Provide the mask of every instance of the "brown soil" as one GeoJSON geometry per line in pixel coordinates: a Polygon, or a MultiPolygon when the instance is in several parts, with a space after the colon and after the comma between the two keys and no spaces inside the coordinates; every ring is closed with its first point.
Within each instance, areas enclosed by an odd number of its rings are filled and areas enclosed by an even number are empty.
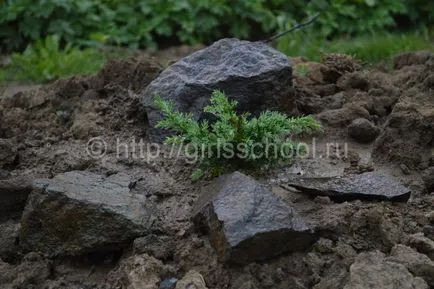
{"type": "MultiPolygon", "coordinates": [[[[291,168],[277,169],[261,179],[277,194],[291,203],[310,223],[321,224],[322,238],[308,251],[283,255],[271,260],[239,267],[219,263],[206,235],[196,233],[189,219],[191,209],[205,181],[193,183],[189,177],[192,167],[183,160],[171,158],[168,151],[156,159],[116,157],[116,138],[126,143],[146,138],[146,121],[138,110],[137,93],[157,76],[163,67],[148,56],[108,63],[100,73],[91,77],[62,80],[35,89],[3,94],[0,98],[0,145],[4,146],[0,155],[0,180],[19,179],[25,181],[73,170],[87,170],[103,174],[122,172],[149,179],[149,185],[144,190],[150,201],[156,203],[162,214],[156,217],[153,234],[174,245],[164,254],[163,262],[173,267],[172,274],[179,278],[193,268],[202,274],[209,288],[343,288],[350,266],[358,253],[375,249],[388,253],[395,243],[405,243],[409,235],[420,232],[433,233],[427,215],[434,210],[434,196],[426,186],[434,177],[427,174],[434,165],[434,56],[416,53],[396,58],[395,70],[390,72],[363,68],[349,56],[333,55],[325,57],[322,63],[313,63],[300,59],[293,60],[309,67],[307,75],[296,77],[294,84],[282,98],[282,111],[293,114],[313,114],[324,125],[324,133],[316,138],[317,154],[326,154],[327,144],[334,143],[334,152],[347,143],[349,153],[344,157],[336,155],[321,159],[310,157],[301,161],[291,168]],[[287,176],[295,171],[301,174],[320,176],[340,175],[346,172],[362,172],[368,170],[387,171],[412,189],[412,197],[408,203],[370,202],[359,201],[336,203],[320,198],[315,199],[282,189],[279,185],[287,176]],[[355,118],[367,118],[381,129],[381,134],[373,144],[358,144],[347,136],[347,127],[355,118]],[[91,137],[100,137],[108,143],[108,149],[104,157],[97,159],[90,157],[85,149],[91,137]],[[297,98],[297,107],[285,105],[285,99],[297,98]],[[240,287],[244,284],[253,284],[257,287],[240,287]],[[3,159],[2,154],[7,151],[9,156],[3,159]]],[[[0,283],[14,278],[14,274],[22,277],[14,288],[123,288],[115,287],[118,256],[100,256],[77,260],[50,260],[36,254],[23,256],[17,247],[12,250],[0,250],[0,257],[8,263],[0,262],[0,283]]],[[[0,225],[1,236],[15,234],[19,220],[11,217],[0,225]]],[[[121,259],[127,258],[133,252],[125,251],[121,259]]],[[[1,242],[16,246],[10,239],[1,242]]]]}

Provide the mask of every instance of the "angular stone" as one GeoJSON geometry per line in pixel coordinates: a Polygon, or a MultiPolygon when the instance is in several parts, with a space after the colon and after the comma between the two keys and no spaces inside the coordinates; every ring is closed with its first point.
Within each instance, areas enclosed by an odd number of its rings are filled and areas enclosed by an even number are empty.
{"type": "Polygon", "coordinates": [[[377,251],[376,251],[359,254],[355,261],[351,266],[349,280],[343,289],[375,289],[379,288],[386,289],[428,289],[429,287],[423,279],[419,277],[415,277],[408,271],[404,265],[386,261],[384,253],[377,251]]]}
{"type": "Polygon", "coordinates": [[[262,185],[253,179],[238,172],[220,177],[212,184],[203,195],[196,205],[194,212],[195,224],[200,228],[204,228],[209,232],[211,243],[218,254],[220,260],[238,263],[246,263],[256,260],[263,260],[278,255],[287,251],[294,251],[306,249],[312,245],[316,238],[304,221],[295,211],[292,207],[287,204],[262,185]]]}
{"type": "Polygon", "coordinates": [[[24,209],[28,196],[32,190],[30,178],[26,177],[16,177],[5,180],[0,180],[0,219],[6,218],[12,218],[19,217],[24,209]]]}
{"type": "Polygon", "coordinates": [[[106,177],[89,172],[73,171],[58,175],[51,179],[44,179],[35,181],[33,189],[21,220],[20,243],[24,250],[40,251],[50,255],[79,255],[94,252],[102,252],[112,250],[117,250],[133,241],[137,237],[145,235],[149,225],[148,223],[153,211],[145,208],[145,198],[141,195],[130,193],[130,177],[122,174],[113,175],[106,177]]]}
{"type": "Polygon", "coordinates": [[[223,90],[229,98],[238,100],[240,111],[256,113],[265,110],[277,110],[279,106],[279,100],[281,93],[292,81],[292,68],[287,56],[277,51],[268,45],[258,42],[243,41],[236,39],[223,39],[210,46],[194,53],[182,59],[166,69],[140,94],[140,106],[145,110],[150,127],[150,138],[154,141],[162,141],[168,132],[153,128],[162,117],[161,113],[157,110],[154,104],[155,95],[159,95],[164,99],[170,99],[174,101],[176,106],[180,111],[193,113],[194,117],[199,119],[208,117],[202,111],[203,107],[207,104],[213,90],[218,89],[223,90]]]}
{"type": "Polygon", "coordinates": [[[302,178],[291,180],[287,185],[305,193],[315,196],[327,196],[334,201],[340,202],[358,199],[363,200],[385,200],[403,202],[408,201],[411,192],[408,188],[400,184],[388,176],[378,174],[377,172],[368,172],[361,174],[341,177],[327,178],[302,178]]]}

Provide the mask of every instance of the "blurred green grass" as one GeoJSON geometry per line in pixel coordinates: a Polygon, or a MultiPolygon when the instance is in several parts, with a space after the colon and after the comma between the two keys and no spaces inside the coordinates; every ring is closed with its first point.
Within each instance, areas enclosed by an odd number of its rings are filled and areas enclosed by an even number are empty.
{"type": "MultiPolygon", "coordinates": [[[[0,84],[7,82],[34,83],[45,83],[61,78],[66,78],[78,75],[89,75],[99,71],[107,60],[124,58],[132,54],[132,51],[116,49],[103,49],[95,47],[83,49],[68,44],[61,48],[58,36],[50,36],[27,47],[24,52],[12,54],[10,64],[5,67],[0,67],[0,84]]],[[[422,50],[434,51],[434,34],[427,29],[422,29],[413,32],[394,34],[381,32],[375,35],[370,35],[351,38],[341,38],[333,40],[327,40],[309,28],[294,32],[278,40],[276,48],[280,51],[292,57],[301,56],[313,61],[320,61],[323,54],[332,53],[342,53],[350,55],[369,65],[374,65],[382,61],[389,65],[393,56],[402,52],[422,50]]]]}
{"type": "Polygon", "coordinates": [[[29,45],[25,51],[21,53],[13,53],[10,57],[10,63],[5,67],[0,67],[0,83],[10,82],[29,83],[46,83],[61,78],[68,78],[74,76],[80,75],[84,76],[93,74],[100,70],[108,59],[119,59],[127,57],[132,54],[125,49],[107,48],[108,49],[94,47],[82,49],[68,44],[61,48],[58,36],[53,35],[29,45]]]}
{"type": "Polygon", "coordinates": [[[309,29],[298,31],[284,37],[278,41],[276,48],[280,51],[290,56],[302,56],[312,61],[320,61],[321,55],[329,53],[342,53],[350,55],[369,64],[375,64],[381,61],[389,62],[394,55],[403,52],[422,50],[427,50],[434,51],[434,42],[433,33],[426,29],[422,29],[417,31],[398,34],[396,33],[379,33],[375,35],[370,35],[351,38],[342,38],[329,41],[320,35],[309,29]]]}

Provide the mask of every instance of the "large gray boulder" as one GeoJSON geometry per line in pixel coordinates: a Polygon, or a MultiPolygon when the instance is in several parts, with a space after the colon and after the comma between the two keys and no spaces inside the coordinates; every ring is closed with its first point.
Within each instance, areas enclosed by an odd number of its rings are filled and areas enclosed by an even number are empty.
{"type": "Polygon", "coordinates": [[[154,99],[157,94],[165,99],[170,99],[174,101],[178,109],[184,112],[191,112],[197,119],[206,118],[202,113],[202,109],[207,103],[213,90],[218,89],[223,90],[229,98],[239,100],[239,111],[248,111],[255,113],[265,110],[277,110],[279,106],[279,98],[284,88],[292,83],[292,68],[287,56],[277,51],[264,43],[244,41],[236,39],[223,39],[210,46],[180,60],[162,72],[140,95],[140,104],[146,113],[150,128],[150,138],[154,141],[161,141],[169,132],[153,129],[157,122],[161,119],[162,115],[154,106],[154,99]]]}
{"type": "Polygon", "coordinates": [[[278,255],[287,251],[294,251],[306,249],[316,240],[315,236],[303,220],[292,207],[284,202],[261,184],[253,179],[238,172],[220,177],[208,187],[196,205],[194,211],[194,220],[199,229],[206,229],[210,236],[211,244],[217,252],[221,261],[228,261],[242,264],[258,260],[263,260],[278,255]]]}
{"type": "Polygon", "coordinates": [[[51,179],[44,179],[35,181],[33,189],[21,220],[20,243],[24,250],[33,251],[38,251],[51,255],[80,255],[88,253],[115,250],[127,245],[136,238],[145,234],[149,227],[148,223],[153,212],[144,208],[145,196],[130,193],[130,177],[122,174],[113,175],[106,177],[88,172],[78,171],[73,171],[58,175],[51,179]]]}

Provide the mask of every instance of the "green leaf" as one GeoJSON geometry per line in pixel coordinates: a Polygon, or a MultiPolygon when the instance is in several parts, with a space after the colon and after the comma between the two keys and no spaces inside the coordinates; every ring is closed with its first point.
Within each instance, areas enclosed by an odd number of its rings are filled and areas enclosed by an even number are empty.
{"type": "Polygon", "coordinates": [[[366,5],[367,5],[371,7],[375,6],[376,4],[376,0],[365,0],[366,5]]]}

